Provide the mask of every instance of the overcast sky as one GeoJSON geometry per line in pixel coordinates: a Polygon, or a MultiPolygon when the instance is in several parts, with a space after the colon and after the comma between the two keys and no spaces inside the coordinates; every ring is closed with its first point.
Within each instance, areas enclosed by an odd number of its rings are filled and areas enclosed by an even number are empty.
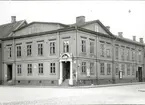
{"type": "Polygon", "coordinates": [[[75,22],[75,18],[78,16],[82,16],[82,15],[86,17],[86,21],[96,20],[98,19],[106,26],[110,26],[111,28],[110,29],[113,34],[117,34],[119,32],[123,32],[123,36],[127,38],[132,39],[132,36],[135,35],[137,36],[137,40],[141,37],[143,37],[145,42],[145,2],[143,1],[41,1],[43,2],[37,1],[25,1],[21,2],[15,1],[1,1],[0,4],[0,11],[1,15],[0,20],[0,24],[3,24],[11,22],[11,16],[13,15],[17,17],[17,20],[24,20],[24,19],[29,23],[33,21],[57,22],[58,22],[66,24],[71,24],[75,22]]]}

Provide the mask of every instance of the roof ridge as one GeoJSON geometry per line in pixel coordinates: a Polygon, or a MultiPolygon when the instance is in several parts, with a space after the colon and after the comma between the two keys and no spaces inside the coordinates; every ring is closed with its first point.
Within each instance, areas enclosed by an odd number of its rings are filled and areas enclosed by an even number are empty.
{"type": "Polygon", "coordinates": [[[20,20],[13,23],[8,23],[0,25],[0,27],[3,26],[4,26],[17,23],[22,21],[26,21],[24,20],[20,20]]]}

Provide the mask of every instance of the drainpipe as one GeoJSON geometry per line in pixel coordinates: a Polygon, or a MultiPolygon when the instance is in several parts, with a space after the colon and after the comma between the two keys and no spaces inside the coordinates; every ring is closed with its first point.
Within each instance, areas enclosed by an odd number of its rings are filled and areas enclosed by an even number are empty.
{"type": "MultiPolygon", "coordinates": [[[[79,68],[78,63],[78,59],[76,59],[77,70],[76,71],[76,82],[78,86],[78,74],[79,68]]],[[[76,58],[78,58],[77,43],[77,38],[78,34],[77,36],[78,29],[77,31],[77,26],[75,26],[76,30],[76,58]]]]}
{"type": "Polygon", "coordinates": [[[14,80],[15,82],[14,83],[16,84],[16,58],[15,54],[16,56],[15,51],[15,40],[13,36],[13,51],[14,63],[14,72],[15,76],[14,80]]]}

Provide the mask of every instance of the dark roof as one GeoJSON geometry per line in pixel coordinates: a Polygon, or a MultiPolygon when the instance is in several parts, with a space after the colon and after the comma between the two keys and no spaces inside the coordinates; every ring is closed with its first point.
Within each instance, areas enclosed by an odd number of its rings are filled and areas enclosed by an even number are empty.
{"type": "Polygon", "coordinates": [[[23,22],[27,22],[24,20],[20,20],[22,21],[16,21],[18,22],[11,23],[0,25],[0,38],[8,37],[8,35],[10,35],[12,31],[13,31],[19,28],[23,22]]]}
{"type": "Polygon", "coordinates": [[[34,22],[36,21],[32,22],[14,31],[17,31],[29,26],[33,24],[58,24],[64,27],[68,27],[69,26],[61,23],[53,22],[34,22]]]}

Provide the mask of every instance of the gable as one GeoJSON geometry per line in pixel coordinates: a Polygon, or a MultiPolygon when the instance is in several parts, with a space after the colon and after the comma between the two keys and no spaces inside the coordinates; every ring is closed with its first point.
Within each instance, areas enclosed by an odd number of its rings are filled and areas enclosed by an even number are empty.
{"type": "Polygon", "coordinates": [[[58,24],[53,24],[39,23],[35,22],[37,23],[31,23],[25,27],[21,28],[21,29],[16,31],[14,35],[17,36],[26,35],[35,33],[44,32],[48,31],[55,30],[62,28],[64,28],[58,24]]]}
{"type": "Polygon", "coordinates": [[[102,28],[104,27],[101,27],[97,22],[93,22],[95,23],[88,24],[84,26],[81,27],[83,28],[88,29],[93,31],[105,34],[110,35],[102,28]]]}

